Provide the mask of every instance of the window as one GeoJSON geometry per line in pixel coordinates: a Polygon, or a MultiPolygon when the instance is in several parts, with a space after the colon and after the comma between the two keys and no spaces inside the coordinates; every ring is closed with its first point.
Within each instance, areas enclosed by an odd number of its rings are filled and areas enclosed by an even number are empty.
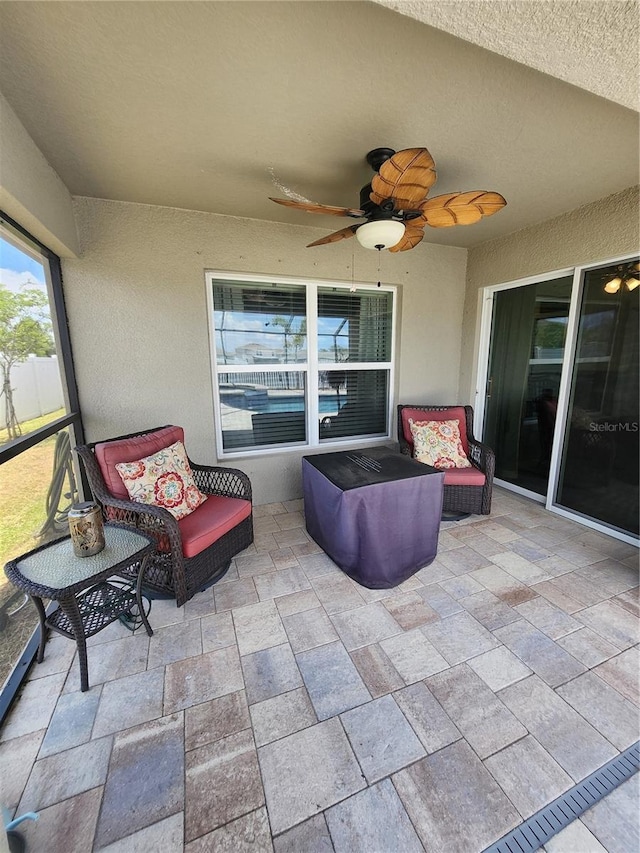
{"type": "MultiPolygon", "coordinates": [[[[59,259],[4,215],[0,216],[0,565],[38,546],[68,533],[67,513],[74,501],[78,500],[79,484],[71,449],[83,438],[64,307],[59,259]]],[[[10,584],[4,573],[0,574],[0,724],[35,652],[34,630],[38,624],[36,611],[25,596],[10,584]]]]}
{"type": "Polygon", "coordinates": [[[214,391],[220,455],[286,447],[315,446],[357,438],[363,440],[389,437],[394,341],[395,289],[362,285],[351,291],[349,283],[331,283],[247,276],[240,280],[224,273],[208,273],[207,279],[210,307],[214,391]]]}

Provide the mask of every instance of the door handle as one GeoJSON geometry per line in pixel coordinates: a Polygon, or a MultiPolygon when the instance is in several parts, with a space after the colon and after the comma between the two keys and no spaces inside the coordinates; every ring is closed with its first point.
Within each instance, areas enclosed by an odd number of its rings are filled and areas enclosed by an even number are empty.
{"type": "Polygon", "coordinates": [[[487,380],[486,391],[486,398],[489,399],[491,398],[492,389],[493,377],[491,377],[487,380]]]}

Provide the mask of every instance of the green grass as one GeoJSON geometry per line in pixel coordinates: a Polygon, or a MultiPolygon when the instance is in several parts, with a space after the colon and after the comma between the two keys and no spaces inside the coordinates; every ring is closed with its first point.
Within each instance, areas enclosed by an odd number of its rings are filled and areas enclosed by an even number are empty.
{"type": "MultiPolygon", "coordinates": [[[[66,414],[65,410],[62,408],[38,418],[32,419],[21,423],[22,437],[62,417],[66,414]]],[[[0,430],[0,445],[7,443],[9,441],[8,430],[5,428],[0,430]]]]}

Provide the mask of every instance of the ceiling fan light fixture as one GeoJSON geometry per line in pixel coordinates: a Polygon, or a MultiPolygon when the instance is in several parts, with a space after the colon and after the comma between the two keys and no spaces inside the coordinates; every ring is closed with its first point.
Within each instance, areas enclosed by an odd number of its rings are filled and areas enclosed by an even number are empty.
{"type": "Polygon", "coordinates": [[[633,277],[626,279],[626,285],[628,290],[631,291],[640,285],[640,279],[633,277]]]}
{"type": "Polygon", "coordinates": [[[356,236],[361,246],[370,249],[387,249],[397,244],[402,238],[405,231],[405,227],[404,223],[393,219],[377,219],[364,223],[357,228],[356,236]]]}
{"type": "Polygon", "coordinates": [[[614,294],[618,292],[622,283],[622,279],[620,277],[616,276],[605,284],[604,287],[605,292],[612,294],[614,294]]]}

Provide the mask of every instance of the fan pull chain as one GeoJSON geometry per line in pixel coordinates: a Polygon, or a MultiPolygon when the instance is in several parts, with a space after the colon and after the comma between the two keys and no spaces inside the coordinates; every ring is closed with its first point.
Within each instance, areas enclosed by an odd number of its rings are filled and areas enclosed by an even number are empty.
{"type": "Polygon", "coordinates": [[[374,248],[376,248],[378,252],[378,279],[377,286],[381,288],[380,273],[380,263],[381,251],[383,247],[382,245],[378,245],[374,248]]]}
{"type": "Polygon", "coordinates": [[[351,281],[350,292],[356,292],[355,279],[354,269],[355,259],[355,252],[352,248],[352,253],[351,276],[351,281]]]}

